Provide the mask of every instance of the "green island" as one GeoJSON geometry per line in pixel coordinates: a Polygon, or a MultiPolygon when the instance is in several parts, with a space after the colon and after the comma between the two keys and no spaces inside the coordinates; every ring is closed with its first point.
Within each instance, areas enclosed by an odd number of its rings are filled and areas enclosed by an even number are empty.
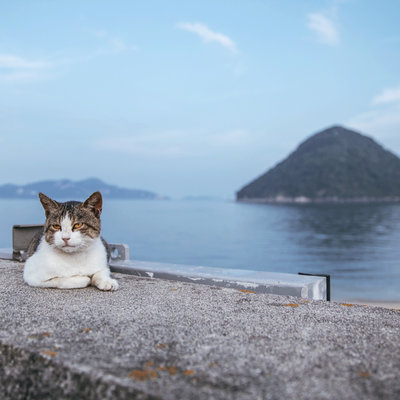
{"type": "Polygon", "coordinates": [[[375,202],[400,201],[400,158],[386,149],[369,137],[341,126],[334,126],[315,134],[301,143],[295,151],[282,161],[262,175],[245,186],[236,193],[237,201],[284,203],[332,202],[375,202]]]}

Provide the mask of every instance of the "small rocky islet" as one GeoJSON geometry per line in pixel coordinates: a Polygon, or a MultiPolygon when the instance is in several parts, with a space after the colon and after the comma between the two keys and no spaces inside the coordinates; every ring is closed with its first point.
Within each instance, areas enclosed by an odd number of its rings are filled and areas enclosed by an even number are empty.
{"type": "Polygon", "coordinates": [[[286,158],[268,171],[245,186],[235,194],[238,201],[270,203],[355,202],[377,202],[400,201],[400,158],[384,148],[370,137],[341,126],[334,126],[313,135],[300,144],[297,149],[286,158]]]}

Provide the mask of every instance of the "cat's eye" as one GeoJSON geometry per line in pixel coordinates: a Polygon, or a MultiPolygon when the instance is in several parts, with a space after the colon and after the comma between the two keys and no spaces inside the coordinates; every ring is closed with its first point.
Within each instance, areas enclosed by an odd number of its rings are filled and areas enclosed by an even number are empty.
{"type": "Polygon", "coordinates": [[[75,230],[81,228],[83,224],[81,223],[77,223],[73,225],[73,230],[75,230]]]}
{"type": "Polygon", "coordinates": [[[57,224],[53,224],[55,225],[52,225],[52,228],[56,230],[61,230],[61,226],[57,224]]]}

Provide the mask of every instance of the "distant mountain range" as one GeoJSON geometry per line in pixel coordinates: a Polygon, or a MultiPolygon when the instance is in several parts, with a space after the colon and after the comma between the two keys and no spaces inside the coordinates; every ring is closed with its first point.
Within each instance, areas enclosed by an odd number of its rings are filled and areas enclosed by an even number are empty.
{"type": "Polygon", "coordinates": [[[167,199],[155,193],[143,190],[122,188],[115,185],[111,185],[104,182],[99,179],[93,178],[80,181],[62,180],[55,180],[41,181],[24,185],[7,184],[0,186],[0,198],[19,198],[24,199],[33,198],[37,198],[39,191],[55,199],[79,200],[83,200],[95,191],[100,191],[104,197],[108,198],[129,199],[167,199]]]}
{"type": "Polygon", "coordinates": [[[400,201],[400,159],[370,138],[359,133],[340,126],[334,126],[312,136],[299,145],[297,149],[284,160],[237,192],[237,200],[253,202],[359,202],[386,201],[400,201]]]}

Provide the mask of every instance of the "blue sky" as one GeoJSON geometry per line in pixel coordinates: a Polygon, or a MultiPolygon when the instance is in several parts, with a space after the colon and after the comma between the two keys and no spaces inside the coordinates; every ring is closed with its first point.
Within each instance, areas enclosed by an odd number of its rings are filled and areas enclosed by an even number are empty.
{"type": "Polygon", "coordinates": [[[341,124],[368,134],[395,153],[400,154],[400,7],[398,0],[379,2],[374,0],[320,1],[313,0],[271,1],[267,0],[137,1],[15,1],[0,4],[0,177],[0,184],[11,182],[20,184],[45,179],[100,177],[107,182],[127,187],[146,189],[169,196],[198,195],[233,197],[235,191],[282,159],[309,135],[334,124],[341,124]]]}

